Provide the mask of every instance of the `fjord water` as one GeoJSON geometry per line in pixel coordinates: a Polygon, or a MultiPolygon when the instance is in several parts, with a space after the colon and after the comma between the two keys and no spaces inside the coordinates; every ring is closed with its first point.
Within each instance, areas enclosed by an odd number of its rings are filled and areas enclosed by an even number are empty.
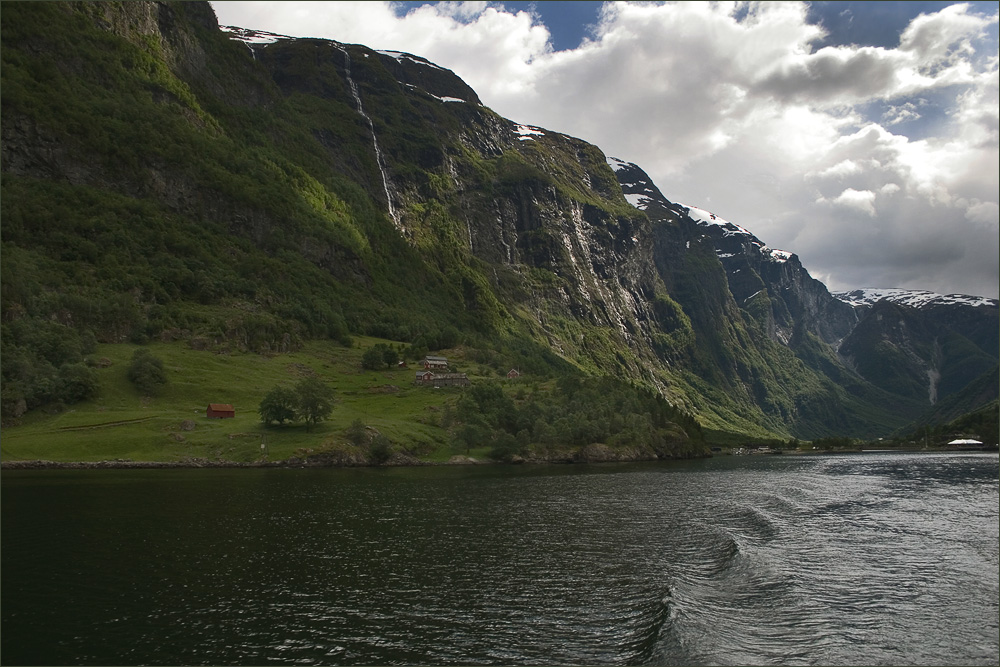
{"type": "Polygon", "coordinates": [[[4,471],[2,482],[2,664],[651,664],[996,665],[998,660],[998,464],[997,454],[881,454],[726,458],[677,463],[577,466],[509,466],[354,469],[4,471]]]}

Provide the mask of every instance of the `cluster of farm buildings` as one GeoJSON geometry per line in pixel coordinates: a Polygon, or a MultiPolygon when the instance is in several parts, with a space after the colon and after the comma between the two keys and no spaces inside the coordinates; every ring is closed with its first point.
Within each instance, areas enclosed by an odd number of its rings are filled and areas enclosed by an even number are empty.
{"type": "MultiPolygon", "coordinates": [[[[432,386],[436,387],[447,386],[469,386],[471,383],[466,374],[448,372],[448,358],[436,356],[426,356],[421,363],[423,369],[416,372],[414,384],[420,386],[432,386]]],[[[507,374],[507,378],[511,379],[519,377],[520,373],[515,369],[511,369],[507,374]]]]}
{"type": "MultiPolygon", "coordinates": [[[[471,383],[466,374],[448,372],[448,358],[436,356],[426,356],[421,363],[423,370],[417,371],[414,384],[420,386],[469,386],[471,383]]],[[[206,417],[212,419],[235,418],[235,408],[230,404],[211,403],[207,406],[206,417]]],[[[521,374],[515,369],[511,369],[507,374],[508,379],[518,378],[521,374]]]]}

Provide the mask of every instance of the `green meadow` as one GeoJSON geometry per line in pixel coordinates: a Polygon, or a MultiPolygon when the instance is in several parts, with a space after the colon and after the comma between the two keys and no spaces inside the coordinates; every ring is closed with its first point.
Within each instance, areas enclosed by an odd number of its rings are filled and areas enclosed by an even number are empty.
{"type": "MultiPolygon", "coordinates": [[[[419,387],[412,385],[416,367],[374,371],[362,369],[361,358],[366,348],[385,340],[357,337],[350,348],[327,341],[309,342],[295,352],[271,355],[193,350],[185,342],[153,343],[143,346],[163,361],[168,381],[156,397],[142,396],[125,375],[136,345],[101,345],[90,357],[98,366],[100,390],[95,399],[77,403],[60,412],[30,411],[16,425],[4,427],[0,451],[3,461],[34,460],[89,462],[120,459],[137,461],[176,462],[191,458],[243,462],[262,460],[265,443],[267,460],[275,461],[349,446],[346,431],[357,419],[388,438],[396,451],[405,451],[425,461],[444,461],[456,454],[466,454],[466,448],[452,448],[443,421],[463,389],[419,387]],[[301,423],[264,427],[257,411],[262,397],[276,385],[292,386],[306,374],[314,374],[335,389],[335,408],[329,418],[310,429],[301,423]],[[227,403],[235,406],[235,419],[210,419],[205,416],[208,403],[227,403]]],[[[440,352],[474,381],[497,377],[490,368],[465,368],[461,349],[440,352]]],[[[473,456],[485,454],[485,449],[469,451],[473,456]]]]}

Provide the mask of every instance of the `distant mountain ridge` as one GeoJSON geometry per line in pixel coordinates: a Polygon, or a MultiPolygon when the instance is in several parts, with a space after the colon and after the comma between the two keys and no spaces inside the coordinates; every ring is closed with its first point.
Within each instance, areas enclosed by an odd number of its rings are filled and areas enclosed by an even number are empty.
{"type": "Polygon", "coordinates": [[[854,306],[871,306],[881,300],[885,300],[903,305],[919,308],[934,306],[955,304],[976,307],[997,307],[1000,303],[997,299],[961,294],[952,294],[944,295],[923,290],[916,290],[893,288],[886,289],[872,288],[862,288],[853,290],[834,292],[835,297],[854,306]]]}

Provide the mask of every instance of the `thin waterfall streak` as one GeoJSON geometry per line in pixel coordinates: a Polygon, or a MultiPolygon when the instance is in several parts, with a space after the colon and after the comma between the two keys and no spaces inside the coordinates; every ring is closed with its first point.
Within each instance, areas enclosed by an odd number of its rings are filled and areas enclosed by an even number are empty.
{"type": "Polygon", "coordinates": [[[357,106],[358,113],[364,118],[370,129],[376,158],[376,162],[380,172],[387,201],[389,214],[398,229],[400,224],[392,202],[387,175],[381,151],[379,147],[372,120],[364,110],[358,89],[351,75],[351,63],[349,54],[346,48],[338,46],[345,56],[345,73],[346,79],[357,106]]]}

